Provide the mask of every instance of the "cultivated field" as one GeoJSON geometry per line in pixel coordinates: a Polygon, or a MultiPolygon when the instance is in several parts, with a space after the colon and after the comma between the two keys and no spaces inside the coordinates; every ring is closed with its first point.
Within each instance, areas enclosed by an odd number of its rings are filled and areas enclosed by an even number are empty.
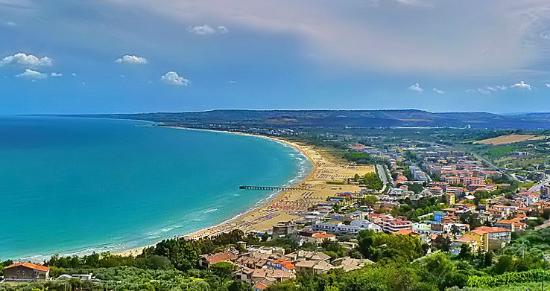
{"type": "Polygon", "coordinates": [[[515,143],[527,141],[540,140],[545,138],[544,136],[540,136],[527,134],[508,134],[510,135],[505,135],[493,138],[487,139],[482,140],[475,142],[476,144],[495,145],[502,145],[515,143]]]}

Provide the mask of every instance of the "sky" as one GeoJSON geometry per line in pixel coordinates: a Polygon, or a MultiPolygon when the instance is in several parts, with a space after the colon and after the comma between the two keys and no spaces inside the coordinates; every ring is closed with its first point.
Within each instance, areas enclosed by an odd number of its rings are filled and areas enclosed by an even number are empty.
{"type": "Polygon", "coordinates": [[[456,111],[483,111],[499,113],[550,112],[550,0],[463,0],[459,1],[413,0],[94,0],[81,1],[61,0],[0,0],[0,114],[174,112],[219,109],[420,109],[439,112],[456,111]]]}

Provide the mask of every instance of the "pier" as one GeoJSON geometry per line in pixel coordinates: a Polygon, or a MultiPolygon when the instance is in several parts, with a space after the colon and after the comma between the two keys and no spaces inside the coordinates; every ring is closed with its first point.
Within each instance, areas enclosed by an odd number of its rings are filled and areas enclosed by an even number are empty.
{"type": "Polygon", "coordinates": [[[238,189],[245,190],[250,190],[269,191],[278,191],[297,190],[306,190],[305,188],[295,187],[290,187],[270,186],[258,186],[246,185],[242,185],[238,187],[240,188],[238,189]]]}

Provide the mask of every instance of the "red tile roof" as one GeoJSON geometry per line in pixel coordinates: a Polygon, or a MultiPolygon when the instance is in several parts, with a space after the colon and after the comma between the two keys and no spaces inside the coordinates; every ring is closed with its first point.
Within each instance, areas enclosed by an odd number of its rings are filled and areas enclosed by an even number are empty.
{"type": "Polygon", "coordinates": [[[13,264],[6,267],[4,268],[7,269],[18,267],[20,266],[36,270],[46,272],[50,271],[48,270],[50,269],[46,266],[35,264],[27,262],[17,262],[13,264]]]}
{"type": "Polygon", "coordinates": [[[475,228],[472,232],[473,232],[480,235],[488,233],[511,232],[510,231],[510,230],[500,227],[494,227],[483,226],[475,228]]]}
{"type": "Polygon", "coordinates": [[[215,254],[204,256],[204,257],[209,264],[217,264],[215,263],[230,261],[236,259],[237,257],[236,255],[230,252],[221,252],[215,254]]]}
{"type": "Polygon", "coordinates": [[[327,239],[337,237],[333,234],[331,234],[322,232],[318,232],[313,234],[312,233],[312,237],[318,239],[327,239]]]}

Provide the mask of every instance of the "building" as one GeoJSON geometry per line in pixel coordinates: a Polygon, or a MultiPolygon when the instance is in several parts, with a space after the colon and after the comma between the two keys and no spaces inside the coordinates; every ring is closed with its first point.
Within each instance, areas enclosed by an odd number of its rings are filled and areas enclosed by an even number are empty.
{"type": "Polygon", "coordinates": [[[19,262],[8,266],[4,268],[3,273],[6,281],[26,281],[45,280],[49,280],[49,268],[46,266],[25,262],[19,262]]]}
{"type": "Polygon", "coordinates": [[[295,223],[291,221],[287,222],[280,222],[274,226],[273,225],[272,231],[272,235],[274,238],[281,237],[285,237],[296,232],[297,228],[295,223]]]}
{"type": "Polygon", "coordinates": [[[222,262],[229,262],[234,260],[237,259],[237,255],[232,252],[228,251],[223,251],[225,252],[220,252],[218,253],[205,255],[201,256],[200,265],[204,267],[209,268],[211,265],[222,262]]]}
{"type": "Polygon", "coordinates": [[[303,260],[305,261],[299,261],[295,264],[296,268],[296,272],[300,273],[315,274],[322,274],[326,273],[335,267],[326,261],[307,261],[303,260]]]}
{"type": "Polygon", "coordinates": [[[369,221],[365,220],[354,220],[348,225],[347,225],[337,221],[323,222],[316,223],[312,227],[313,230],[319,232],[324,232],[342,234],[357,234],[361,231],[364,230],[381,231],[381,227],[369,221]]]}
{"type": "Polygon", "coordinates": [[[477,228],[470,232],[478,241],[480,250],[484,252],[501,249],[502,248],[511,241],[511,230],[506,228],[498,227],[492,227],[482,226],[477,228]]]}
{"type": "Polygon", "coordinates": [[[495,223],[495,226],[504,228],[508,229],[513,232],[519,231],[523,231],[527,228],[527,224],[523,222],[524,218],[522,217],[518,217],[516,218],[504,220],[500,220],[495,223]]]}

